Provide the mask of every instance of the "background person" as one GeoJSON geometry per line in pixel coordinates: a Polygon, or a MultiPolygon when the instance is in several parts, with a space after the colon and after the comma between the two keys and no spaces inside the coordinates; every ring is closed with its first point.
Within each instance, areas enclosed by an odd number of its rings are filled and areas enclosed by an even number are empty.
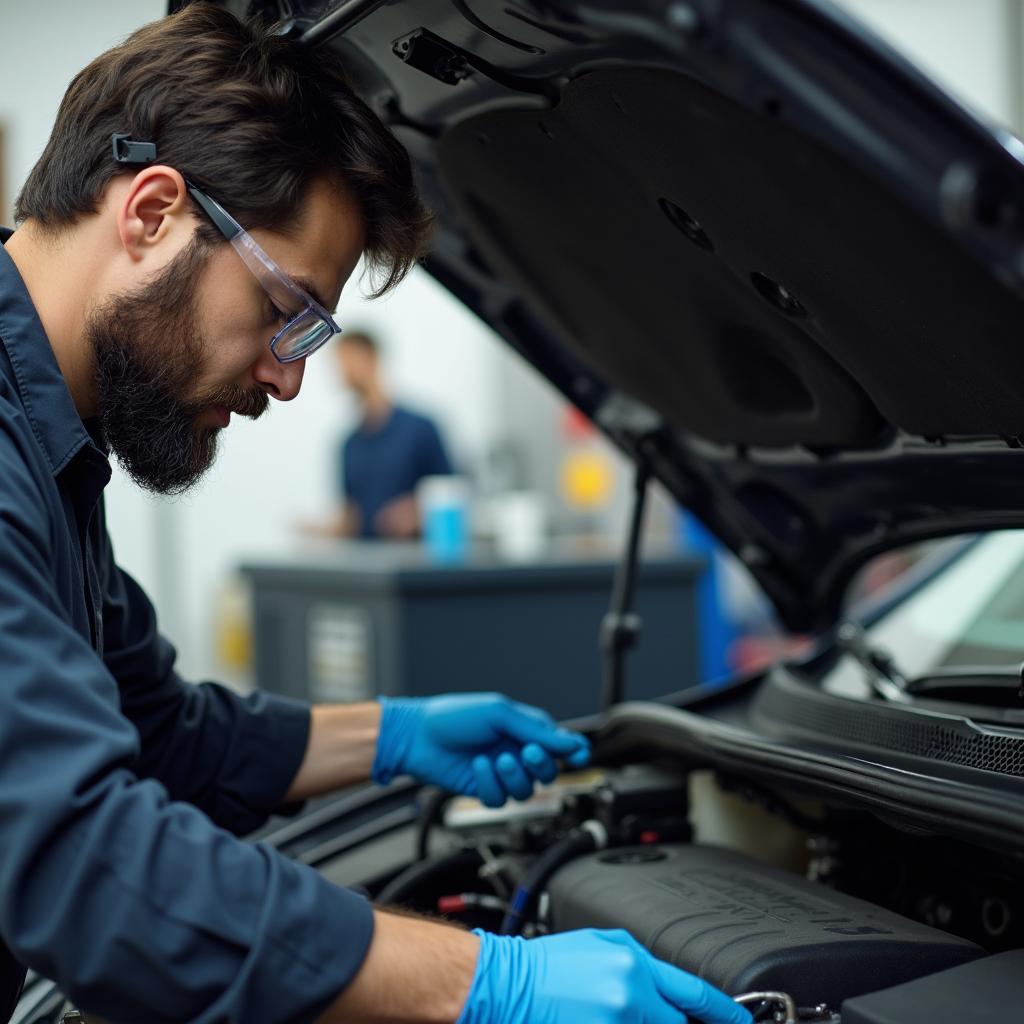
{"type": "Polygon", "coordinates": [[[338,452],[341,508],[331,534],[350,537],[404,539],[416,537],[421,533],[421,517],[415,491],[423,477],[452,474],[452,465],[437,427],[431,419],[394,402],[384,384],[379,345],[373,336],[363,331],[344,332],[335,347],[340,375],[345,385],[353,391],[359,404],[361,418],[358,427],[345,438],[338,452]]]}

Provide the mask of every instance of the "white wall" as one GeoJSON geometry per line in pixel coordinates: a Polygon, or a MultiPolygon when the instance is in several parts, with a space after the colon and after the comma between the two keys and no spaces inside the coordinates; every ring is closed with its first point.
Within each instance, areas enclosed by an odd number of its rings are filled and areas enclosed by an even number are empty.
{"type": "Polygon", "coordinates": [[[1012,17],[1020,6],[1020,0],[836,0],[837,4],[862,21],[976,113],[1019,130],[1022,126],[1013,124],[1017,116],[1016,52],[1022,41],[1011,31],[1012,17]]]}

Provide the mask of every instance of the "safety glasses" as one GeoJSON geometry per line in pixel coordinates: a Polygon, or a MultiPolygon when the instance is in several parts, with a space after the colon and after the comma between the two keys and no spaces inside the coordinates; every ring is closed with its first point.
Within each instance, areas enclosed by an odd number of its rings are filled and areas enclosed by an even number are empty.
{"type": "Polygon", "coordinates": [[[308,357],[341,331],[328,310],[289,278],[229,213],[215,200],[202,191],[186,178],[185,183],[190,195],[210,219],[221,234],[233,247],[282,315],[288,319],[270,342],[271,351],[279,362],[287,363],[308,357]]]}

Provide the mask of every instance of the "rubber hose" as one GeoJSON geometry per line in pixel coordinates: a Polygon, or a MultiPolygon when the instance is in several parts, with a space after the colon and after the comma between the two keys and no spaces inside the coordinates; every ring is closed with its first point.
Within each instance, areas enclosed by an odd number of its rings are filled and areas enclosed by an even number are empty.
{"type": "Polygon", "coordinates": [[[598,841],[593,831],[579,828],[573,830],[542,853],[526,873],[511,901],[509,910],[502,922],[499,933],[503,935],[519,935],[528,915],[532,910],[541,889],[553,873],[564,864],[578,856],[598,848],[598,841]]]}
{"type": "Polygon", "coordinates": [[[396,876],[381,890],[376,899],[377,904],[400,903],[403,899],[407,899],[415,889],[427,883],[432,877],[454,869],[469,869],[479,867],[483,862],[483,856],[475,849],[461,849],[415,862],[396,876]]]}

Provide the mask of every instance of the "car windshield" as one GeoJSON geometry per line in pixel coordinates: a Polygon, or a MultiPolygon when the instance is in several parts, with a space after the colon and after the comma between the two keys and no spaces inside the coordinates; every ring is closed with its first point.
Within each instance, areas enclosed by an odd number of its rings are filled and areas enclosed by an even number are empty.
{"type": "MultiPolygon", "coordinates": [[[[931,551],[927,557],[940,559],[962,546],[961,554],[867,630],[864,639],[869,648],[886,651],[903,677],[911,680],[964,667],[1012,671],[1024,660],[1024,531],[1002,531],[982,536],[964,546],[965,538],[945,542],[931,551]]],[[[851,659],[843,659],[824,681],[828,691],[854,696],[868,695],[865,671],[851,659]]]]}

